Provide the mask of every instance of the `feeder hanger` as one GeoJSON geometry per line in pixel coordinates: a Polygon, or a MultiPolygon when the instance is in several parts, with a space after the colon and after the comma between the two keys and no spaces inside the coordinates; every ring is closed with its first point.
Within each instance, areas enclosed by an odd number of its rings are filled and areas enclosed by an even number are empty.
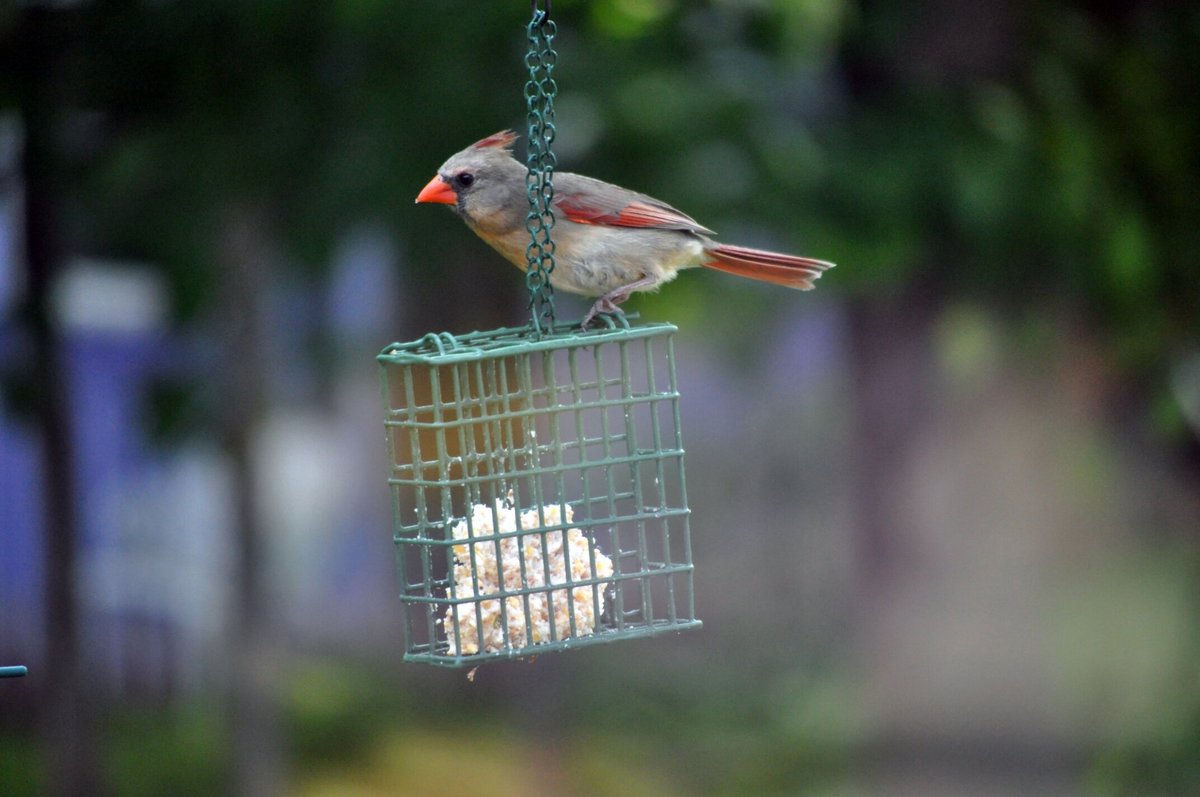
{"type": "Polygon", "coordinates": [[[526,281],[530,296],[531,330],[535,338],[540,338],[544,331],[553,331],[555,316],[551,275],[555,266],[555,246],[550,234],[555,222],[552,204],[554,194],[553,175],[557,162],[551,147],[556,134],[553,100],[558,89],[551,73],[558,57],[551,43],[556,33],[556,23],[550,19],[551,0],[544,0],[544,10],[539,9],[539,0],[531,0],[532,16],[527,28],[529,47],[525,60],[530,75],[525,87],[528,126],[527,147],[527,192],[530,208],[526,223],[531,238],[526,250],[527,265],[526,281]]]}

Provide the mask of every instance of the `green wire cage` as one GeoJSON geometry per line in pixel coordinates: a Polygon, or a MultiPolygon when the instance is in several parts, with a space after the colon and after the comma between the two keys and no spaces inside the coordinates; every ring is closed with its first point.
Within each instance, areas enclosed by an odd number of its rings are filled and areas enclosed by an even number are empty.
{"type": "Polygon", "coordinates": [[[459,336],[429,335],[413,343],[388,345],[379,356],[387,416],[395,539],[406,635],[405,660],[456,666],[694,628],[693,569],[671,324],[652,324],[530,335],[528,327],[459,336]]]}

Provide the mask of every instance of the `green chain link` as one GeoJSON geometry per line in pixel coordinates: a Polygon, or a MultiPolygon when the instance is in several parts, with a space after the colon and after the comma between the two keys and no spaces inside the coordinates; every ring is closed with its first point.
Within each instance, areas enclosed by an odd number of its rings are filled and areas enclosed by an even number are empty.
{"type": "Polygon", "coordinates": [[[550,279],[555,266],[555,246],[550,234],[555,222],[552,204],[554,193],[552,176],[557,163],[551,147],[556,134],[553,100],[558,88],[551,74],[558,56],[552,46],[557,27],[550,17],[550,0],[545,0],[545,11],[540,10],[538,0],[531,0],[533,12],[528,28],[529,49],[525,59],[529,74],[525,95],[528,111],[527,190],[530,206],[526,227],[530,234],[530,242],[526,250],[527,265],[526,280],[530,296],[531,320],[535,335],[540,336],[546,323],[552,331],[554,320],[553,290],[550,279]]]}

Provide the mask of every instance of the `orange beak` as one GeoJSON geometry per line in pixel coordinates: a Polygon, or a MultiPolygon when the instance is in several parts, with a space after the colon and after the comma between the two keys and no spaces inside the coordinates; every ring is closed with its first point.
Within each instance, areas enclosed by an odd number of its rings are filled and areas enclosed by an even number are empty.
{"type": "Polygon", "coordinates": [[[439,176],[435,175],[416,197],[415,203],[432,203],[457,204],[457,196],[452,187],[439,176]]]}

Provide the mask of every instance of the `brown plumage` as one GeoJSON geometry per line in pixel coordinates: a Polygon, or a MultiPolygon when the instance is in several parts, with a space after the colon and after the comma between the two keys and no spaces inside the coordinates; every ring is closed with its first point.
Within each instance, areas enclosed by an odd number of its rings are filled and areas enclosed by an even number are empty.
{"type": "MultiPolygon", "coordinates": [[[[682,212],[654,198],[594,179],[565,172],[553,173],[555,225],[551,233],[555,242],[555,268],[550,280],[555,288],[597,299],[584,320],[584,326],[599,312],[620,313],[619,305],[634,292],[652,290],[674,278],[681,269],[702,266],[795,289],[808,290],[823,271],[834,265],[825,261],[724,244],[711,240],[715,233],[682,212]]],[[[450,204],[474,232],[521,270],[527,269],[526,250],[530,237],[525,225],[529,207],[526,191],[526,166],[513,159],[510,149],[517,135],[505,130],[481,140],[448,159],[420,193],[415,201],[450,204]]]]}

